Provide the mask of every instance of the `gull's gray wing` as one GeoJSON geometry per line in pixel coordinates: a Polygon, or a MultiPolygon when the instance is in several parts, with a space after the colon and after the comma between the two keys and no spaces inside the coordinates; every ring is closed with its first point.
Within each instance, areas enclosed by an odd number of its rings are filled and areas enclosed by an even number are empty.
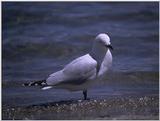
{"type": "Polygon", "coordinates": [[[81,84],[90,79],[94,78],[96,74],[96,72],[97,62],[88,54],[86,55],[85,55],[74,60],[70,63],[64,67],[64,69],[55,73],[51,74],[47,80],[47,84],[49,85],[66,84],[81,84]]]}

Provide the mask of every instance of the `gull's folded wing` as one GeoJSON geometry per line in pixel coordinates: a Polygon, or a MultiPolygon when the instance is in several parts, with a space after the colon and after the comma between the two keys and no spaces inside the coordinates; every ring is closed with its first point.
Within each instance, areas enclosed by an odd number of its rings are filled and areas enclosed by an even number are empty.
{"type": "Polygon", "coordinates": [[[88,54],[86,55],[85,55],[74,60],[70,63],[67,65],[66,65],[64,69],[55,73],[51,74],[47,80],[47,84],[50,85],[55,85],[63,83],[64,84],[80,84],[92,78],[94,78],[95,75],[96,77],[96,72],[97,62],[88,54]]]}

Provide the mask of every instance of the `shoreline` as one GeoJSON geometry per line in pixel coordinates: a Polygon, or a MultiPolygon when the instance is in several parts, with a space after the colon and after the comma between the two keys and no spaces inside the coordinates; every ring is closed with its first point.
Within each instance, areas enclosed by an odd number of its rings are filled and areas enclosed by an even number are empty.
{"type": "Polygon", "coordinates": [[[60,120],[75,119],[73,120],[80,119],[78,120],[93,119],[142,119],[146,119],[158,120],[159,118],[159,99],[158,95],[152,95],[150,96],[133,96],[113,97],[102,99],[79,100],[72,100],[55,102],[51,102],[40,104],[26,106],[12,107],[13,108],[2,105],[2,118],[3,120],[14,119],[18,119],[25,120],[23,119],[32,120],[39,120],[37,119],[46,120],[53,120],[55,119],[60,120]]]}

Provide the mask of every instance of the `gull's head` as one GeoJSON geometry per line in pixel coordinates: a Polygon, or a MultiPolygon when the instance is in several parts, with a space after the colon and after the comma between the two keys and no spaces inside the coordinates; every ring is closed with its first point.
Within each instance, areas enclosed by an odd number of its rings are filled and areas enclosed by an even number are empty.
{"type": "Polygon", "coordinates": [[[109,52],[110,52],[109,49],[113,49],[111,45],[110,39],[108,35],[104,33],[102,33],[97,36],[96,37],[93,45],[92,48],[90,55],[100,64],[101,64],[104,58],[108,51],[109,52]]]}
{"type": "Polygon", "coordinates": [[[98,35],[97,36],[95,40],[97,40],[95,41],[104,46],[105,46],[105,47],[113,50],[113,48],[111,44],[110,39],[108,35],[104,33],[102,33],[98,35]]]}

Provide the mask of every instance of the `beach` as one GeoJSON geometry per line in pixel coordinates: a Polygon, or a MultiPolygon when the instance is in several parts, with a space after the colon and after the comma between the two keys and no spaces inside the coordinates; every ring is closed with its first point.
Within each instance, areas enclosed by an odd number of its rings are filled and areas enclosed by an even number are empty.
{"type": "Polygon", "coordinates": [[[129,96],[127,97],[114,97],[105,99],[97,100],[91,100],[93,99],[87,100],[73,100],[56,102],[41,104],[33,105],[25,107],[19,107],[11,108],[3,107],[2,116],[2,118],[8,120],[8,119],[13,120],[19,120],[17,119],[26,120],[76,120],[80,120],[111,119],[121,119],[126,120],[124,119],[129,119],[136,120],[134,119],[145,120],[158,120],[159,118],[159,101],[158,96],[141,96],[139,97],[129,96]]]}

